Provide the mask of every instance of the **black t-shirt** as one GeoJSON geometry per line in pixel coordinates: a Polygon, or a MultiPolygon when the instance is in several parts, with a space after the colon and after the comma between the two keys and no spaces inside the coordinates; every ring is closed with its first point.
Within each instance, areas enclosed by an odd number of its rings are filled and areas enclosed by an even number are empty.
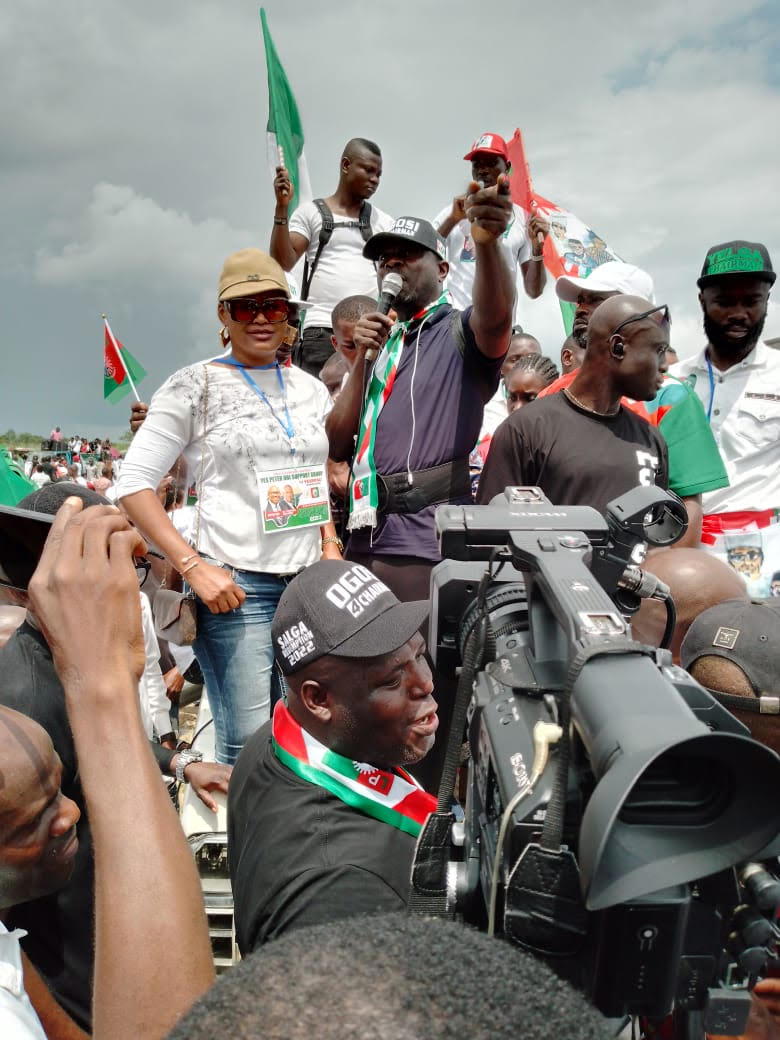
{"type": "Polygon", "coordinates": [[[260,728],[245,745],[234,768],[228,793],[228,850],[238,944],[244,956],[264,942],[294,928],[326,922],[363,913],[398,911],[407,905],[415,837],[352,808],[328,791],[297,776],[276,758],[271,743],[271,722],[260,728]]]}
{"type": "Polygon", "coordinates": [[[533,402],[512,413],[495,431],[481,477],[477,497],[478,503],[487,503],[509,485],[539,486],[554,505],[590,505],[603,515],[607,502],[637,486],[654,484],[668,489],[668,457],[665,440],[655,427],[622,406],[615,417],[600,418],[574,405],[563,392],[533,402]]]}

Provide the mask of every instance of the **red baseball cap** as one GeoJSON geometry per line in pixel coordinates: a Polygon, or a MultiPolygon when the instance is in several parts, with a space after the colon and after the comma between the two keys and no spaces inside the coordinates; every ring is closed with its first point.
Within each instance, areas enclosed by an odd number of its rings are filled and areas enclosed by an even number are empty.
{"type": "Polygon", "coordinates": [[[481,152],[499,155],[508,163],[510,162],[506,141],[500,135],[488,132],[480,135],[475,141],[471,149],[464,157],[465,160],[471,160],[476,154],[481,152]]]}

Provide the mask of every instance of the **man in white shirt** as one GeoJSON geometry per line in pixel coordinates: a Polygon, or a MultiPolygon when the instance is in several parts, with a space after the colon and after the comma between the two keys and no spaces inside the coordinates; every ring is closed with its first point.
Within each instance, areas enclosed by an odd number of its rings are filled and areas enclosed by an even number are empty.
{"type": "Polygon", "coordinates": [[[780,568],[780,525],[775,523],[780,505],[780,354],[760,342],[775,273],[765,245],[739,240],[709,248],[698,284],[707,344],[700,353],[671,367],[672,374],[689,382],[702,402],[729,475],[729,486],[703,495],[704,520],[702,537],[704,546],[723,558],[744,576],[750,590],[768,589],[772,574],[780,568]]]}
{"type": "Polygon", "coordinates": [[[377,191],[382,173],[382,154],[375,143],[362,138],[354,138],[347,143],[341,157],[338,187],[331,196],[302,204],[288,217],[289,206],[293,193],[288,171],[278,166],[274,186],[276,206],[269,253],[286,271],[290,271],[304,254],[307,260],[301,297],[309,301],[301,342],[294,355],[293,362],[315,377],[333,352],[332,343],[331,312],[336,304],[346,296],[357,294],[376,295],[376,275],[373,264],[363,256],[363,248],[370,235],[392,228],[393,219],[366,201],[377,191]]]}
{"type": "MultiPolygon", "coordinates": [[[[546,277],[542,254],[544,241],[549,229],[547,222],[539,215],[528,215],[518,204],[513,204],[513,215],[500,243],[506,261],[515,278],[520,267],[525,292],[532,299],[539,297],[544,289],[546,277]]],[[[443,209],[432,222],[447,243],[447,260],[449,264],[449,273],[446,285],[456,308],[463,309],[471,305],[474,276],[475,254],[470,228],[464,209],[465,194],[455,197],[450,207],[443,209]]],[[[479,183],[482,187],[494,187],[500,175],[509,173],[510,161],[506,142],[499,134],[484,133],[476,140],[464,159],[471,162],[472,181],[479,183]]]]}

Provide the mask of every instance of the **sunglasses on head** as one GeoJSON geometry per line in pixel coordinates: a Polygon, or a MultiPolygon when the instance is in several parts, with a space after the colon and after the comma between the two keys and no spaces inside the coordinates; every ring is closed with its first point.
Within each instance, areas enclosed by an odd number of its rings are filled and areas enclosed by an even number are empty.
{"type": "Polygon", "coordinates": [[[646,319],[650,319],[656,324],[660,326],[664,324],[671,324],[671,318],[669,309],[667,305],[661,305],[642,313],[631,316],[618,325],[613,331],[611,336],[615,336],[629,324],[638,322],[646,319]]]}
{"type": "Polygon", "coordinates": [[[223,302],[232,320],[241,323],[251,323],[260,312],[267,323],[280,323],[285,321],[290,317],[291,309],[289,301],[282,297],[259,299],[252,297],[244,297],[225,300],[223,302]]]}

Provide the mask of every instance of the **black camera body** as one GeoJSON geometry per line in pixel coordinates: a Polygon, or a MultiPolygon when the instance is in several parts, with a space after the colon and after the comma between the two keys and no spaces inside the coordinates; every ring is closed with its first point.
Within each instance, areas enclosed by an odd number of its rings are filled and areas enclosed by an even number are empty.
{"type": "MultiPolygon", "coordinates": [[[[431,820],[420,838],[412,888],[431,895],[437,870],[432,848],[445,849],[440,874],[443,912],[456,913],[544,957],[609,1016],[638,1015],[657,1020],[671,1013],[700,1013],[708,1031],[735,1035],[743,1028],[750,997],[745,988],[724,987],[733,911],[745,898],[735,873],[739,863],[760,858],[778,835],[775,793],[780,776],[780,758],[748,737],[747,730],[671,660],[672,655],[635,644],[627,619],[637,606],[624,586],[645,539],[668,545],[684,530],[684,508],[675,497],[653,487],[637,489],[608,505],[606,519],[587,507],[553,507],[537,489],[513,488],[487,507],[443,506],[436,513],[444,561],[433,570],[430,644],[438,672],[455,674],[481,624],[488,640],[470,684],[467,729],[470,754],[464,819],[449,826],[449,844],[441,841],[441,820],[431,820]]],[[[728,981],[746,982],[750,973],[733,972],[728,981]]]]}

